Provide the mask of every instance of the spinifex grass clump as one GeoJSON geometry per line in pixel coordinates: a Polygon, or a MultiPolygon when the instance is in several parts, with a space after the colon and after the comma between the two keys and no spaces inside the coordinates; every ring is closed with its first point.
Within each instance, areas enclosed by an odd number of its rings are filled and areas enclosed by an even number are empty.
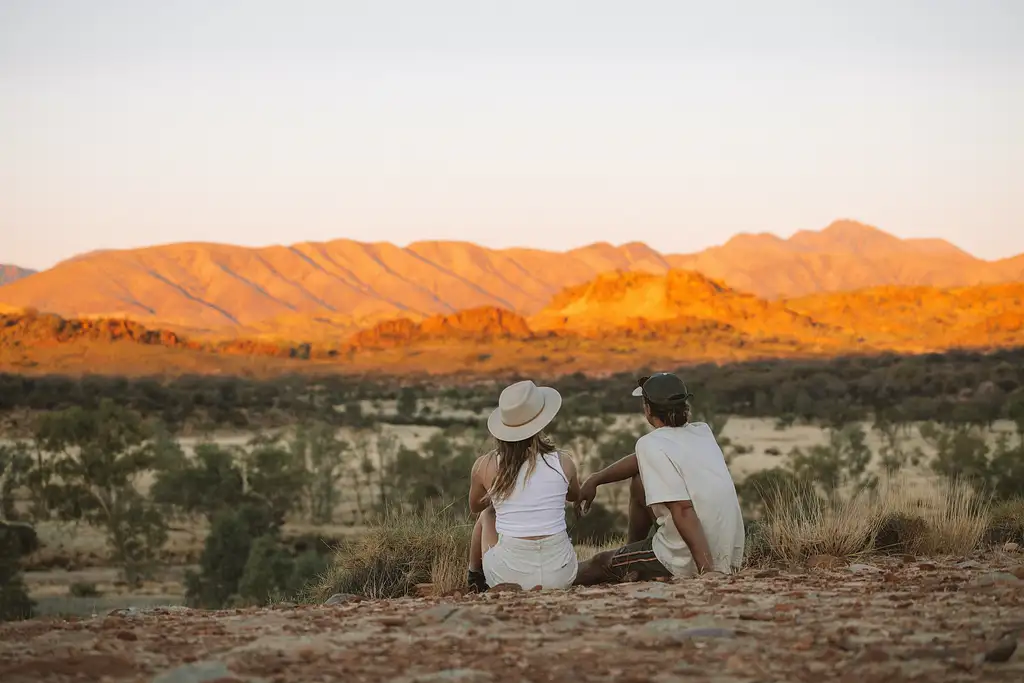
{"type": "Polygon", "coordinates": [[[342,542],[335,551],[331,565],[318,585],[312,586],[308,592],[308,599],[321,602],[335,593],[348,593],[370,598],[394,598],[411,594],[417,584],[433,583],[435,593],[441,594],[466,587],[466,571],[473,521],[456,515],[448,509],[427,508],[421,512],[403,511],[390,511],[377,519],[361,537],[342,542]]]}
{"type": "Polygon", "coordinates": [[[769,496],[765,496],[764,512],[751,545],[747,550],[748,562],[755,564],[766,563],[797,564],[814,555],[829,555],[842,558],[855,556],[865,552],[871,547],[876,527],[876,515],[872,512],[875,503],[873,493],[866,489],[857,489],[846,495],[835,494],[828,496],[821,495],[814,486],[796,480],[778,484],[769,496]]]}
{"type": "Polygon", "coordinates": [[[988,497],[975,491],[969,482],[963,479],[936,477],[911,478],[906,476],[897,476],[880,484],[878,499],[880,507],[878,514],[880,528],[893,525],[894,520],[902,520],[903,543],[906,552],[928,556],[943,555],[963,556],[973,552],[983,541],[992,516],[988,497]]]}
{"type": "Polygon", "coordinates": [[[966,555],[978,547],[989,527],[990,513],[987,499],[976,494],[967,482],[933,477],[912,479],[898,477],[882,481],[876,486],[823,493],[813,485],[795,480],[778,484],[765,497],[764,513],[754,533],[748,534],[747,563],[753,565],[769,563],[798,564],[815,555],[852,558],[874,551],[935,555],[966,555]]]}
{"type": "Polygon", "coordinates": [[[1019,544],[1024,544],[1024,498],[1016,498],[995,505],[992,510],[990,522],[986,534],[986,539],[991,543],[998,543],[1015,542],[1019,544]]]}

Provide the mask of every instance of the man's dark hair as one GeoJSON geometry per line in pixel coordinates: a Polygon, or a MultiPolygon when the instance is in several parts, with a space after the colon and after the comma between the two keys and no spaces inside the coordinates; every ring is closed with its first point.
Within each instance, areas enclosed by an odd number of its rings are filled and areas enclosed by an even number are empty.
{"type": "Polygon", "coordinates": [[[691,407],[688,400],[683,402],[672,405],[660,405],[652,403],[645,399],[645,404],[649,409],[651,416],[658,420],[668,427],[680,427],[686,425],[690,419],[691,407]]]}

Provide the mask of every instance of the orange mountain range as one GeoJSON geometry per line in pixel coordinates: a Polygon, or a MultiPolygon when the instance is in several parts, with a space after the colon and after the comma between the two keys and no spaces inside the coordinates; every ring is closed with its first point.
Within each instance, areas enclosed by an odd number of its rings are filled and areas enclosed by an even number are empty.
{"type": "Polygon", "coordinates": [[[729,318],[729,324],[747,332],[782,324],[802,325],[800,316],[822,320],[821,303],[781,309],[769,301],[884,286],[962,287],[1024,280],[1024,255],[997,261],[982,261],[941,240],[901,240],[878,229],[850,221],[838,221],[819,232],[798,232],[787,240],[765,234],[736,236],[721,246],[689,255],[664,255],[638,242],[619,246],[596,244],[562,253],[525,249],[493,250],[462,242],[420,242],[402,248],[386,243],[362,243],[346,240],[255,249],[215,244],[176,244],[140,249],[90,252],[0,287],[0,310],[36,309],[69,318],[127,318],[199,338],[216,339],[247,337],[332,343],[384,321],[402,317],[413,323],[481,307],[501,309],[529,319],[531,329],[545,330],[562,326],[558,319],[569,317],[578,325],[617,324],[639,317],[652,324],[685,316],[706,320],[707,308],[718,306],[714,286],[746,292],[749,319],[729,318]],[[567,305],[581,287],[601,287],[611,272],[659,275],[682,270],[698,273],[723,285],[693,285],[703,304],[628,296],[615,308],[585,314],[567,305]]]}
{"type": "Polygon", "coordinates": [[[0,315],[0,368],[9,371],[138,374],[197,372],[268,374],[292,371],[505,374],[611,373],[647,366],[671,367],[698,361],[725,362],[768,357],[827,356],[855,352],[926,352],[957,347],[988,348],[1024,345],[1024,282],[944,289],[932,287],[881,287],[858,291],[773,300],[743,293],[693,271],[671,270],[662,275],[640,272],[608,272],[585,284],[568,288],[553,298],[549,305],[530,317],[505,309],[486,306],[414,320],[403,318],[384,321],[350,335],[322,342],[281,342],[240,337],[220,340],[193,338],[169,330],[153,329],[134,321],[104,318],[70,319],[30,312],[0,315]]]}

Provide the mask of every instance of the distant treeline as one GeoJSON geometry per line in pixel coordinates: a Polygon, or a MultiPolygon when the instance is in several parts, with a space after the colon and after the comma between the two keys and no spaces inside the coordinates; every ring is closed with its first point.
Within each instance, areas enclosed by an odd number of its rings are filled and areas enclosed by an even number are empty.
{"type": "MultiPolygon", "coordinates": [[[[915,421],[984,424],[999,419],[1024,419],[1024,347],[986,353],[962,351],[916,355],[866,355],[817,360],[767,360],[724,365],[706,364],[677,368],[695,395],[695,408],[701,412],[772,418],[785,422],[806,421],[834,424],[875,417],[898,422],[915,421]]],[[[0,412],[11,422],[22,411],[50,411],[75,406],[94,408],[105,398],[173,427],[238,428],[265,427],[316,419],[339,425],[365,426],[370,420],[450,426],[467,420],[435,410],[427,399],[439,399],[445,408],[480,411],[491,407],[502,384],[510,379],[471,382],[454,377],[429,380],[385,376],[288,376],[265,380],[217,376],[186,376],[170,379],[93,376],[76,377],[0,374],[0,412]],[[361,402],[397,401],[397,409],[372,418],[360,408],[361,402]]],[[[629,395],[637,377],[652,371],[639,368],[636,373],[597,378],[577,374],[549,380],[566,396],[564,411],[573,416],[634,412],[638,403],[629,395]]]]}

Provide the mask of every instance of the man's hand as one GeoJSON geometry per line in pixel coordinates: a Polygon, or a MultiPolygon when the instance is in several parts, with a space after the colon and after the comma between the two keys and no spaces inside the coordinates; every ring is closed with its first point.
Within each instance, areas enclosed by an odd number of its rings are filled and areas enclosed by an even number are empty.
{"type": "Polygon", "coordinates": [[[579,497],[576,504],[577,511],[581,514],[587,514],[596,496],[599,483],[597,479],[596,475],[591,475],[580,485],[579,497]]]}

